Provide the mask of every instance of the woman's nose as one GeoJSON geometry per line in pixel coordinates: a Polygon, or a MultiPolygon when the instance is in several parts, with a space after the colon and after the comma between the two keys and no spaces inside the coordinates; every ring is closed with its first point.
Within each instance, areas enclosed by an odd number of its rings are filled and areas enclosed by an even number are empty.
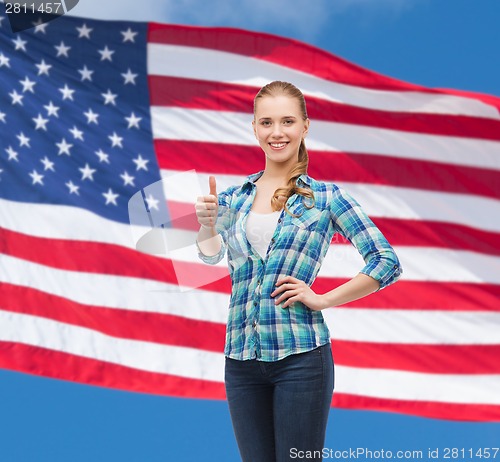
{"type": "Polygon", "coordinates": [[[277,124],[273,126],[272,136],[275,138],[279,138],[283,136],[282,128],[281,124],[277,124]]]}

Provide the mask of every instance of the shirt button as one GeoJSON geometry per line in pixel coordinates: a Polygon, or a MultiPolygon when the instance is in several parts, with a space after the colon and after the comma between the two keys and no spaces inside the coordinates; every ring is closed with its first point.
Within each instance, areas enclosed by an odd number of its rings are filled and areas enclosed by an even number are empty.
{"type": "Polygon", "coordinates": [[[255,328],[257,325],[257,321],[254,320],[252,324],[253,327],[255,328]]]}
{"type": "Polygon", "coordinates": [[[280,218],[278,221],[278,223],[281,223],[282,219],[280,218]]]}
{"type": "Polygon", "coordinates": [[[257,306],[258,304],[259,303],[255,301],[254,304],[254,306],[257,306]]]}

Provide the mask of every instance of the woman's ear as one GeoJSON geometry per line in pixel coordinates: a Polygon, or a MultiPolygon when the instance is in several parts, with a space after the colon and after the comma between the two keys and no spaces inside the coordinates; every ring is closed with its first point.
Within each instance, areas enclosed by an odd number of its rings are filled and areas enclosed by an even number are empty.
{"type": "Polygon", "coordinates": [[[303,136],[302,134],[303,140],[307,136],[310,124],[310,120],[308,117],[304,122],[304,127],[303,136]]]}
{"type": "Polygon", "coordinates": [[[257,133],[256,134],[256,129],[255,118],[252,122],[252,126],[255,138],[258,140],[257,133]]]}

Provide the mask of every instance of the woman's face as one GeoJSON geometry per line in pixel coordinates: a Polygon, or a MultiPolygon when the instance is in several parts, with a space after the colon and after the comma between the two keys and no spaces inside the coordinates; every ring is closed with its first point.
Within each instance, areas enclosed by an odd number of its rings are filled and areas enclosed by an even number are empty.
{"type": "Polygon", "coordinates": [[[309,126],[309,119],[303,120],[298,101],[294,98],[287,96],[282,95],[278,96],[265,96],[257,101],[254,119],[252,123],[255,135],[261,147],[264,151],[268,161],[279,163],[288,163],[292,165],[298,161],[298,154],[301,141],[306,137],[309,126]]]}

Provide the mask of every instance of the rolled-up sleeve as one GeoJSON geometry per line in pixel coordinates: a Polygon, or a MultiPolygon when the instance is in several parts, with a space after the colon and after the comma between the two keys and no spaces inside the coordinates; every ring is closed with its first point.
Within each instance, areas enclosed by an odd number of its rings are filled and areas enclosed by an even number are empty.
{"type": "Polygon", "coordinates": [[[363,258],[365,265],[360,272],[373,278],[379,282],[379,291],[398,280],[401,276],[403,271],[401,264],[394,250],[385,237],[364,211],[358,202],[344,190],[339,187],[334,190],[330,208],[334,229],[351,242],[363,258]]]}
{"type": "Polygon", "coordinates": [[[208,256],[202,253],[197,240],[196,239],[196,244],[198,251],[198,257],[205,263],[212,265],[219,263],[223,258],[227,250],[227,239],[228,233],[227,231],[234,221],[234,213],[232,213],[231,202],[232,195],[236,187],[232,186],[218,194],[218,205],[219,205],[217,218],[215,228],[221,239],[221,247],[220,252],[212,256],[208,256]]]}

